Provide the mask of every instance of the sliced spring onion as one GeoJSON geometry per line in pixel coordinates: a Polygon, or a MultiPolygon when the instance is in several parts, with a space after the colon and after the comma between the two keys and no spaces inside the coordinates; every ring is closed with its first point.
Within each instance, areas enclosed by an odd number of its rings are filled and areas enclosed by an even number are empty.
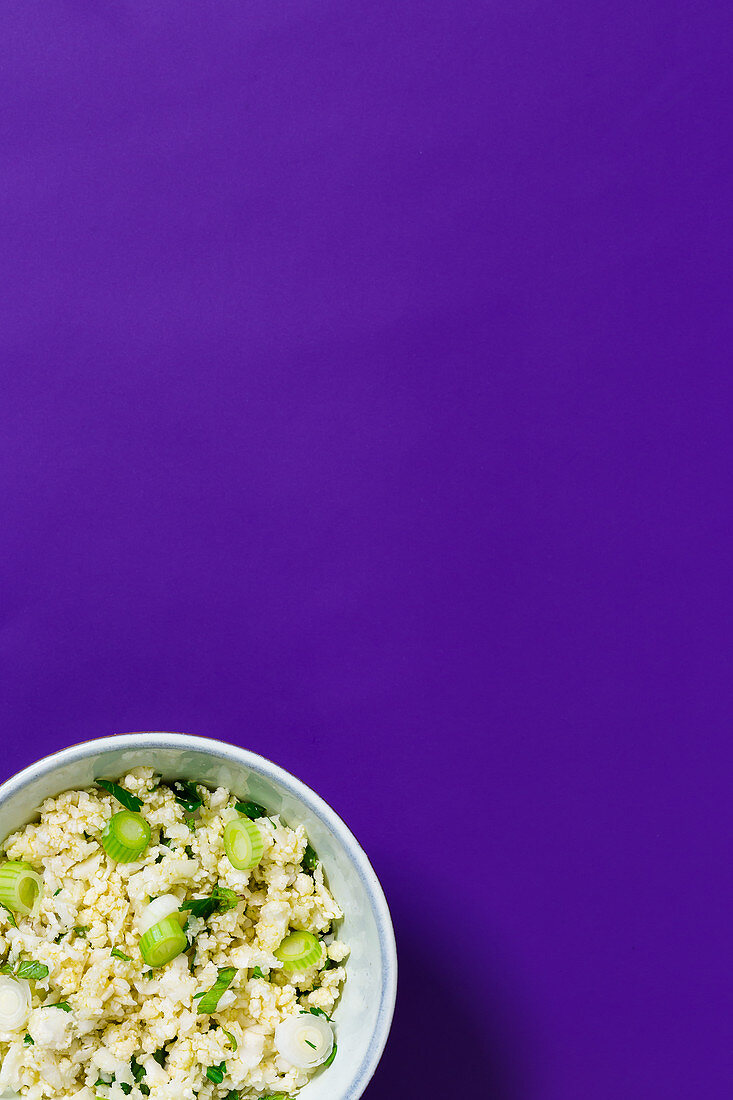
{"type": "Polygon", "coordinates": [[[145,907],[137,921],[138,930],[143,935],[156,924],[175,914],[181,926],[185,923],[186,916],[180,909],[180,901],[174,894],[166,894],[153,900],[145,907]]]}
{"type": "Polygon", "coordinates": [[[137,812],[141,809],[143,804],[141,799],[127,791],[116,783],[106,780],[98,780],[97,785],[105,790],[109,793],[128,810],[132,812],[137,812]]]}
{"type": "Polygon", "coordinates": [[[145,963],[149,966],[155,968],[163,966],[170,962],[185,950],[188,945],[188,941],[177,916],[170,916],[149,928],[142,937],[140,943],[140,950],[145,963]]]}
{"type": "Polygon", "coordinates": [[[255,822],[247,818],[229,821],[224,831],[224,846],[227,857],[235,868],[241,870],[251,870],[260,862],[264,849],[263,839],[259,829],[255,822]]]}
{"type": "Polygon", "coordinates": [[[276,958],[280,961],[284,970],[288,973],[301,972],[318,963],[322,957],[323,949],[319,940],[311,933],[299,930],[289,933],[274,953],[276,958]]]}
{"type": "Polygon", "coordinates": [[[25,981],[19,981],[3,975],[0,979],[0,1031],[11,1031],[22,1027],[26,1022],[30,1013],[31,999],[30,985],[25,981]]]}
{"type": "Polygon", "coordinates": [[[219,974],[217,980],[210,990],[195,995],[193,999],[199,999],[198,1013],[205,1013],[210,1014],[216,1011],[217,1007],[222,996],[231,984],[238,970],[232,967],[228,967],[219,970],[219,974]]]}
{"type": "Polygon", "coordinates": [[[12,913],[23,915],[35,915],[40,907],[43,879],[28,863],[17,861],[7,861],[0,868],[0,904],[12,913]]]}
{"type": "Polygon", "coordinates": [[[268,812],[265,807],[252,801],[238,801],[235,806],[236,810],[247,817],[253,820],[257,818],[268,816],[268,812]]]}
{"type": "Polygon", "coordinates": [[[333,1048],[330,1055],[323,1064],[323,1068],[328,1068],[333,1062],[335,1058],[337,1051],[337,1045],[334,1040],[333,1048]]]}
{"type": "Polygon", "coordinates": [[[151,834],[150,826],[141,815],[127,810],[123,810],[113,815],[101,836],[101,842],[108,855],[117,862],[126,863],[133,862],[138,859],[149,843],[151,834]]]}
{"type": "Polygon", "coordinates": [[[326,1062],[332,1052],[334,1045],[333,1031],[328,1021],[321,1017],[308,1014],[286,1017],[277,1027],[275,1033],[275,1045],[279,1053],[296,1067],[304,1069],[314,1068],[326,1062]]]}

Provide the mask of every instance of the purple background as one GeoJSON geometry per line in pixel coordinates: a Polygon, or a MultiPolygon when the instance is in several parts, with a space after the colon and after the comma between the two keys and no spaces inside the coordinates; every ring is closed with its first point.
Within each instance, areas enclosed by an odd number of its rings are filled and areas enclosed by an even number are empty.
{"type": "Polygon", "coordinates": [[[729,3],[493,0],[150,3],[52,1],[1,5],[2,527],[0,531],[3,775],[80,738],[138,729],[173,729],[220,737],[266,754],[316,787],[346,818],[369,851],[393,909],[403,969],[395,1030],[367,1100],[462,1095],[514,1098],[728,1097],[732,1094],[730,906],[731,523],[730,14],[729,3]]]}

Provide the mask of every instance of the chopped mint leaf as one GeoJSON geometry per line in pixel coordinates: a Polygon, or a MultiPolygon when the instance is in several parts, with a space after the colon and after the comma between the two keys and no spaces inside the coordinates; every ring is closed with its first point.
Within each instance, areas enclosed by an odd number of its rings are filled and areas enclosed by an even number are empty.
{"type": "Polygon", "coordinates": [[[319,861],[317,854],[309,842],[306,847],[302,862],[304,869],[310,872],[314,871],[319,861]]]}
{"type": "Polygon", "coordinates": [[[141,799],[127,791],[116,783],[106,780],[98,780],[97,785],[105,790],[110,794],[127,809],[133,812],[139,812],[143,804],[141,799]]]}
{"type": "Polygon", "coordinates": [[[206,1074],[207,1078],[216,1084],[221,1084],[227,1071],[226,1064],[227,1063],[223,1062],[216,1066],[207,1067],[206,1074]]]}
{"type": "Polygon", "coordinates": [[[28,960],[19,963],[15,976],[19,979],[40,980],[48,976],[49,972],[49,967],[34,960],[28,960]]]}
{"type": "Polygon", "coordinates": [[[238,801],[235,806],[237,811],[253,820],[259,818],[268,816],[268,812],[263,806],[252,801],[238,801]]]}

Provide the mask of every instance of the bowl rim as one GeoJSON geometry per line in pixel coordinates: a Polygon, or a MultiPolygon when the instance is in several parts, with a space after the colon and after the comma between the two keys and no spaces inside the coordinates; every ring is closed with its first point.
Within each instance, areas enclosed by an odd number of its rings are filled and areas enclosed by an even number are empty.
{"type": "Polygon", "coordinates": [[[0,803],[12,797],[30,783],[52,773],[59,767],[112,750],[131,750],[149,748],[189,750],[202,752],[249,767],[253,771],[268,778],[273,778],[310,809],[335,835],[355,866],[364,885],[377,925],[382,954],[382,980],[380,1002],[376,1023],[367,1051],[340,1100],[359,1100],[371,1079],[383,1054],[390,1031],[396,1001],[398,965],[395,935],[389,908],[379,880],[362,846],[340,816],[321,795],[280,765],[257,753],[218,739],[176,732],[145,731],[115,734],[79,742],[41,758],[10,777],[0,787],[0,803]]]}

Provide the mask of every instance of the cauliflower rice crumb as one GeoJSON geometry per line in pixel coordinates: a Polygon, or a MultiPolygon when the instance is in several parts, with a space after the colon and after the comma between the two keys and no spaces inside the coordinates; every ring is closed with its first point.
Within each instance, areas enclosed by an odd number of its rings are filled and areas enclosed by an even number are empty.
{"type": "Polygon", "coordinates": [[[144,802],[141,812],[153,830],[150,844],[135,863],[114,863],[99,840],[110,817],[122,807],[102,789],[70,790],[43,803],[39,819],[10,836],[2,845],[7,859],[27,862],[43,876],[44,889],[38,914],[25,918],[0,907],[0,963],[8,974],[22,960],[34,960],[48,968],[48,976],[29,982],[31,998],[28,1018],[13,1030],[0,1032],[0,1092],[12,1090],[31,1100],[68,1096],[76,1100],[224,1100],[232,1092],[247,1100],[275,1093],[296,1094],[313,1072],[290,1063],[275,1045],[275,1028],[288,1017],[310,1010],[330,1015],[341,993],[349,947],[333,937],[333,923],[344,915],[326,885],[320,863],[308,874],[302,866],[308,840],[303,826],[288,827],[277,815],[256,820],[265,846],[261,861],[251,872],[234,869],[224,850],[223,835],[226,824],[238,816],[231,793],[223,788],[213,791],[198,785],[201,808],[191,816],[151,768],[140,767],[126,774],[118,784],[144,802]],[[138,919],[151,898],[172,893],[180,902],[210,896],[217,885],[237,893],[236,904],[205,919],[191,915],[186,929],[191,949],[159,969],[151,970],[140,957],[138,919]],[[322,960],[302,973],[287,975],[274,953],[290,930],[306,930],[322,939],[322,960]],[[237,968],[234,978],[212,1015],[200,1012],[195,994],[211,989],[223,967],[237,968]]]}

